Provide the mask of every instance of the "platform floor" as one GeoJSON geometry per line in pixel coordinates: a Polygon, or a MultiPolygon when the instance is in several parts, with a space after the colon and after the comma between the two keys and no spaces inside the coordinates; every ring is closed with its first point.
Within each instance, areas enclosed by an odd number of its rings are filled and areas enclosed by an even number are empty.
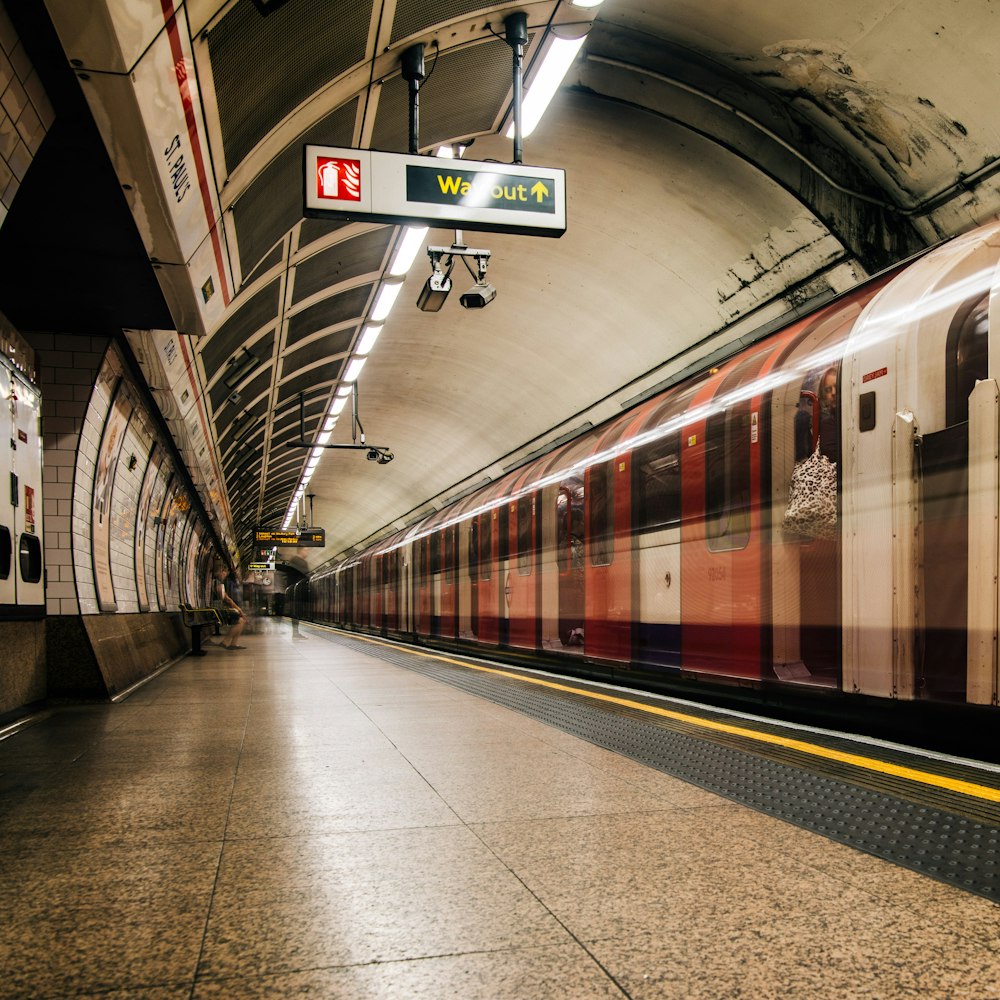
{"type": "Polygon", "coordinates": [[[247,649],[184,659],[119,704],[62,709],[0,742],[0,997],[226,998],[311,997],[393,1000],[530,1000],[777,998],[994,998],[1000,996],[1000,906],[744,807],[527,717],[308,629],[296,640],[285,623],[273,622],[269,631],[244,637],[247,649]]]}

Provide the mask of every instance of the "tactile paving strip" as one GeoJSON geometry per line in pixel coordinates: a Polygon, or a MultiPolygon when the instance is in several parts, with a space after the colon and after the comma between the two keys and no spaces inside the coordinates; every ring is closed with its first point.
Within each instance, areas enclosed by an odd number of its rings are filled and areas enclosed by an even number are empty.
{"type": "Polygon", "coordinates": [[[512,709],[585,740],[764,813],[965,890],[995,900],[1000,900],[1000,827],[965,816],[830,777],[670,729],[654,722],[611,711],[584,698],[537,688],[508,677],[498,677],[409,654],[406,650],[324,633],[329,639],[362,648],[366,653],[512,709]]]}

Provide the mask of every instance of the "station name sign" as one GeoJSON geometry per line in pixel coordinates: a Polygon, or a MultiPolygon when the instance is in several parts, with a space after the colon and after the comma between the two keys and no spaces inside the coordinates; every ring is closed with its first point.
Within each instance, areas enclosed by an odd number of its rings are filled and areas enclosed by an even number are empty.
{"type": "Polygon", "coordinates": [[[273,572],[275,569],[275,562],[251,562],[247,565],[250,572],[273,572]]]}
{"type": "Polygon", "coordinates": [[[566,173],[561,169],[380,152],[369,150],[309,145],[305,147],[304,213],[310,217],[393,223],[414,223],[440,227],[558,237],[566,231],[566,173]]]}
{"type": "Polygon", "coordinates": [[[325,529],[319,528],[309,528],[302,531],[280,530],[255,530],[255,543],[263,545],[305,547],[325,547],[325,529]]]}

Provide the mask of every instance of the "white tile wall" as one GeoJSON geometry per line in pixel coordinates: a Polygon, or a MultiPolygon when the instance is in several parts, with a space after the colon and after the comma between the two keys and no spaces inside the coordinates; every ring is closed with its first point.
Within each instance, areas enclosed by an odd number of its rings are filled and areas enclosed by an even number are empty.
{"type": "MultiPolygon", "coordinates": [[[[94,475],[104,426],[118,379],[124,376],[134,407],[122,445],[111,494],[111,569],[118,612],[137,612],[139,607],[135,573],[135,523],[139,493],[154,440],[158,435],[116,345],[109,338],[86,338],[34,333],[28,339],[40,357],[44,441],[43,514],[45,518],[45,554],[48,577],[47,612],[51,615],[100,614],[94,580],[91,527],[94,475]],[[132,455],[137,456],[134,469],[127,468],[132,455]]],[[[162,509],[165,485],[174,472],[164,441],[160,441],[159,460],[167,465],[159,479],[151,507],[144,554],[151,611],[177,609],[183,585],[180,578],[187,553],[179,548],[188,517],[176,475],[171,492],[180,503],[173,553],[172,580],[164,609],[157,608],[155,562],[158,528],[151,521],[162,509]]]]}

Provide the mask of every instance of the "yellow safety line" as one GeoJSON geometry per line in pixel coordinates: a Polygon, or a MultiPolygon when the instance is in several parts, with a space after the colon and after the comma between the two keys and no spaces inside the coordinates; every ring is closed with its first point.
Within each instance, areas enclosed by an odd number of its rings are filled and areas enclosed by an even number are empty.
{"type": "MultiPolygon", "coordinates": [[[[741,737],[798,751],[808,755],[857,767],[994,802],[1000,802],[1000,789],[919,770],[856,754],[850,753],[795,739],[707,719],[652,705],[496,668],[465,662],[442,655],[404,647],[407,653],[491,674],[628,708],[692,725],[707,730],[741,737]]],[[[384,646],[392,645],[381,640],[351,633],[349,637],[384,646]]]]}

